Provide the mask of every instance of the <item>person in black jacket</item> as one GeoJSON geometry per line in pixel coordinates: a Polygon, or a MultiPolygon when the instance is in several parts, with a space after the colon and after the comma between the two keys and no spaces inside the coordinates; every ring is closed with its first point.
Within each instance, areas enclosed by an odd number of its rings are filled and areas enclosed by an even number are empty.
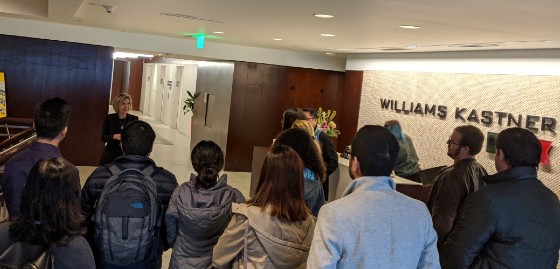
{"type": "Polygon", "coordinates": [[[495,166],[498,173],[483,178],[487,185],[479,191],[469,195],[464,203],[463,208],[453,229],[440,249],[441,268],[448,269],[477,268],[495,268],[524,269],[528,268],[551,269],[557,268],[560,245],[560,203],[558,197],[537,179],[537,170],[541,156],[541,144],[534,134],[528,130],[519,128],[509,128],[499,133],[496,140],[495,166]]]}
{"type": "MultiPolygon", "coordinates": [[[[326,168],[327,175],[326,180],[323,184],[323,188],[325,196],[325,200],[328,200],[329,188],[329,177],[338,167],[338,155],[335,148],[332,138],[330,137],[319,129],[316,134],[316,138],[319,142],[321,147],[323,161],[324,161],[326,168]]],[[[315,129],[317,129],[317,121],[318,115],[316,110],[312,108],[304,108],[303,111],[308,121],[310,121],[315,129]]]]}
{"type": "MultiPolygon", "coordinates": [[[[94,223],[91,218],[95,213],[95,205],[100,196],[106,182],[111,175],[108,167],[111,165],[116,165],[122,170],[129,168],[136,168],[142,170],[148,166],[152,166],[156,172],[152,177],[156,184],[157,192],[157,197],[163,207],[167,208],[172,194],[174,190],[178,185],[175,175],[161,167],[157,167],[154,161],[148,157],[152,149],[155,138],[155,133],[149,124],[143,121],[135,121],[126,125],[122,132],[121,142],[124,155],[118,158],[109,165],[99,167],[93,171],[86,181],[82,190],[81,201],[82,210],[86,218],[86,223],[88,226],[88,233],[86,237],[92,246],[92,250],[96,253],[96,247],[93,238],[95,229],[94,223]]],[[[163,250],[168,248],[166,241],[166,230],[165,225],[162,225],[160,231],[160,243],[157,253],[150,253],[155,256],[148,260],[154,261],[155,265],[151,264],[144,268],[161,268],[163,250]]],[[[164,211],[159,214],[165,214],[164,211]]]]}
{"type": "Polygon", "coordinates": [[[107,164],[112,162],[123,154],[121,147],[121,132],[128,123],[139,120],[137,116],[128,113],[132,108],[132,100],[131,96],[125,93],[121,93],[113,99],[112,105],[115,111],[115,113],[110,114],[105,117],[102,130],[101,140],[106,143],[104,150],[100,159],[99,165],[107,164]]]}

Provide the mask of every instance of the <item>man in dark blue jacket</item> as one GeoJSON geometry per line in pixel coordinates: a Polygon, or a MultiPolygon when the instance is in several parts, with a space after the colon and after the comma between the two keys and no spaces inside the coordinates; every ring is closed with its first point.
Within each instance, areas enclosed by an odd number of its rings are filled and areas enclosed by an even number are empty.
{"type": "MultiPolygon", "coordinates": [[[[124,155],[118,158],[112,163],[106,166],[101,166],[94,170],[87,180],[82,190],[81,201],[82,210],[85,216],[88,227],[88,233],[86,237],[92,246],[98,267],[103,267],[104,262],[97,252],[97,247],[93,239],[95,227],[92,217],[95,213],[95,204],[100,197],[106,182],[112,175],[107,166],[115,165],[122,170],[129,168],[134,168],[142,170],[149,166],[151,166],[155,172],[152,177],[156,185],[157,197],[162,206],[166,209],[169,203],[172,194],[174,190],[178,185],[175,175],[165,169],[156,166],[155,162],[149,158],[155,138],[155,133],[149,124],[143,121],[135,121],[126,125],[123,130],[121,136],[121,143],[124,155]]],[[[164,223],[161,224],[159,235],[159,242],[157,252],[147,252],[151,257],[146,257],[145,262],[141,267],[136,265],[132,268],[161,268],[162,264],[162,254],[164,250],[168,248],[166,242],[166,229],[164,223]]],[[[162,217],[166,212],[160,212],[162,217]]],[[[109,268],[118,268],[111,265],[109,268]]]]}
{"type": "Polygon", "coordinates": [[[57,97],[46,100],[35,107],[33,115],[33,124],[37,135],[37,139],[29,145],[29,147],[15,155],[5,164],[4,175],[1,182],[3,191],[5,198],[10,220],[12,220],[19,215],[20,211],[21,195],[22,190],[25,185],[29,172],[36,162],[42,159],[49,158],[60,157],[59,143],[65,138],[68,128],[69,120],[71,112],[71,107],[65,100],[57,97]]]}
{"type": "Polygon", "coordinates": [[[555,269],[558,261],[560,245],[560,203],[558,197],[537,179],[537,170],[541,155],[541,144],[534,134],[523,128],[510,128],[498,133],[496,144],[495,165],[498,173],[483,178],[487,185],[479,191],[469,195],[453,229],[440,249],[441,268],[453,269],[472,268],[495,268],[524,269],[528,268],[555,269]]]}

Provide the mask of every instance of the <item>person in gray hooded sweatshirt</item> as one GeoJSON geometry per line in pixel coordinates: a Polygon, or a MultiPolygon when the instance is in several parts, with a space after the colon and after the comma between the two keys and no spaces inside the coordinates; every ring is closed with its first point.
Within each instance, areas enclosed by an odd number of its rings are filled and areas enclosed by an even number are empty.
{"type": "Polygon", "coordinates": [[[234,206],[232,220],[214,248],[213,257],[213,265],[218,268],[245,268],[266,269],[270,268],[285,269],[297,269],[306,268],[306,263],[315,225],[315,219],[306,206],[303,197],[303,164],[297,153],[288,146],[274,146],[265,159],[260,175],[256,194],[251,200],[244,204],[234,206]]]}
{"type": "Polygon", "coordinates": [[[197,175],[191,174],[191,179],[174,190],[165,217],[167,229],[167,240],[173,250],[169,265],[169,269],[180,268],[194,268],[199,269],[212,268],[212,249],[227,226],[231,218],[231,212],[232,202],[241,203],[246,200],[239,190],[227,185],[227,175],[222,175],[218,180],[218,173],[224,165],[224,157],[222,151],[218,145],[211,141],[201,141],[193,149],[191,153],[191,161],[197,175]]]}

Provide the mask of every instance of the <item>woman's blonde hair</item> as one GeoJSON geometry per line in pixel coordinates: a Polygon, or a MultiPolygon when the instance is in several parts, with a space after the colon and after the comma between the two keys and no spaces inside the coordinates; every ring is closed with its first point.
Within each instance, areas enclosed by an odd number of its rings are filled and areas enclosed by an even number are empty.
{"type": "Polygon", "coordinates": [[[313,127],[311,123],[307,120],[297,120],[292,124],[292,128],[297,128],[302,129],[308,133],[313,137],[315,136],[315,132],[313,127]]]}
{"type": "Polygon", "coordinates": [[[116,113],[118,113],[120,103],[124,100],[127,99],[129,99],[130,103],[130,110],[132,110],[132,103],[133,103],[132,99],[130,95],[126,93],[121,93],[114,98],[112,102],[112,105],[116,113]]]}

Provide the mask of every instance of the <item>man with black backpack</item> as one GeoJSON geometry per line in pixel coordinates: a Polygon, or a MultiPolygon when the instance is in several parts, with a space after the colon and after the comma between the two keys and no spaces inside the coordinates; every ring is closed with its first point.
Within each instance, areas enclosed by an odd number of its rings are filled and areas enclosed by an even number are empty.
{"type": "Polygon", "coordinates": [[[156,134],[148,123],[141,121],[135,121],[126,125],[122,131],[121,138],[121,143],[124,155],[116,159],[113,163],[98,167],[88,178],[82,190],[81,205],[88,227],[87,238],[91,245],[95,255],[98,268],[161,268],[163,251],[168,248],[165,242],[165,230],[163,218],[173,191],[178,185],[176,178],[171,172],[156,166],[153,160],[148,157],[152,149],[156,134]]]}

